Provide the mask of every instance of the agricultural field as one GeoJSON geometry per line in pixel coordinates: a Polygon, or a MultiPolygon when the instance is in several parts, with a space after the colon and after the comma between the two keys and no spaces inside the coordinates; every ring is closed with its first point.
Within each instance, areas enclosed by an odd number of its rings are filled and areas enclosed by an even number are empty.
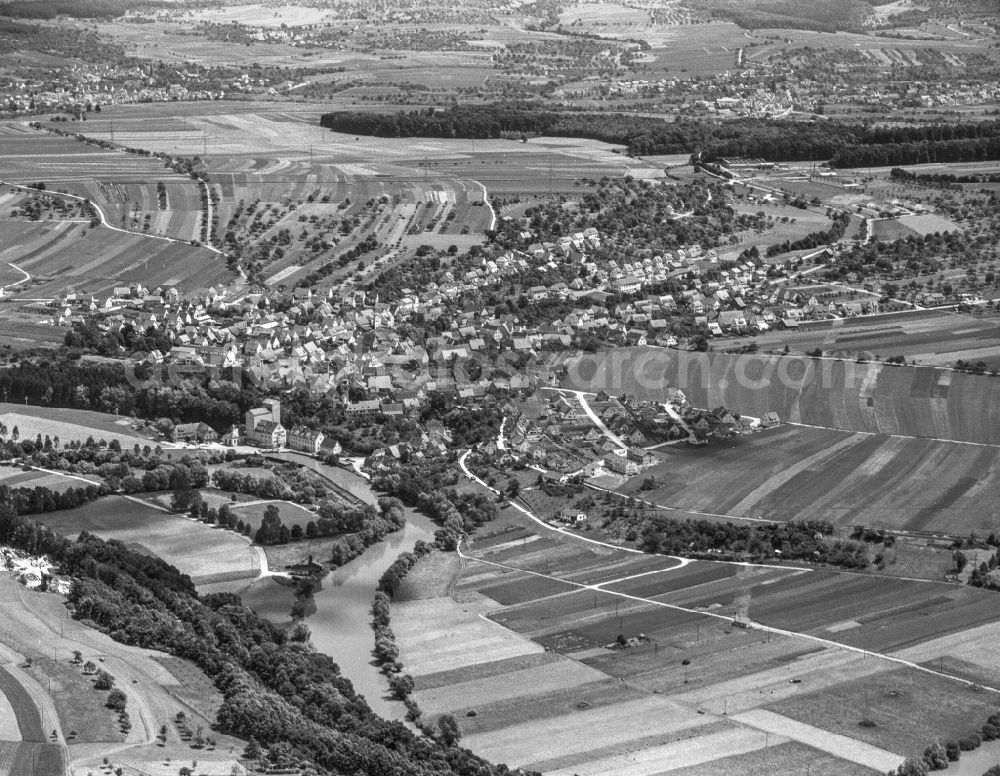
{"type": "Polygon", "coordinates": [[[151,443],[149,439],[141,436],[131,428],[129,419],[117,417],[113,415],[83,410],[35,406],[31,407],[0,402],[0,421],[6,428],[8,437],[12,437],[16,426],[20,440],[35,440],[40,434],[43,440],[48,436],[55,442],[57,438],[63,446],[73,441],[86,442],[88,438],[109,442],[116,440],[124,447],[131,448],[137,444],[144,446],[151,443]]]}
{"type": "Polygon", "coordinates": [[[5,615],[0,626],[0,654],[6,667],[0,671],[0,692],[6,700],[2,705],[13,708],[19,730],[13,742],[0,742],[0,762],[6,773],[28,776],[63,776],[69,763],[75,772],[99,772],[103,757],[109,755],[114,768],[124,764],[150,774],[167,759],[182,760],[195,756],[210,769],[225,761],[225,768],[211,773],[228,774],[242,743],[226,735],[214,734],[218,741],[216,749],[193,752],[189,742],[182,741],[173,720],[176,713],[184,710],[190,725],[211,729],[221,699],[208,678],[191,663],[151,650],[123,645],[97,630],[68,617],[62,596],[26,590],[6,574],[0,577],[0,599],[5,615]],[[108,725],[110,713],[103,703],[104,694],[94,690],[91,677],[82,675],[82,667],[73,663],[74,651],[110,672],[126,695],[134,728],[124,737],[115,724],[108,725]],[[163,724],[168,725],[167,740],[163,747],[147,743],[163,724]],[[24,658],[31,658],[31,668],[25,668],[24,658]],[[51,692],[46,691],[51,676],[51,692]]]}
{"type": "Polygon", "coordinates": [[[789,566],[757,567],[646,555],[582,541],[522,520],[520,526],[486,525],[463,547],[464,567],[450,595],[393,602],[393,625],[406,671],[415,677],[415,698],[428,719],[451,712],[463,727],[463,744],[493,760],[558,774],[710,774],[755,762],[771,774],[798,774],[808,762],[818,773],[867,775],[885,772],[941,736],[961,736],[981,725],[996,704],[991,691],[971,696],[967,685],[996,667],[988,647],[1000,603],[995,594],[954,584],[918,582],[789,566]],[[923,674],[910,660],[941,670],[941,675],[923,674]],[[457,641],[475,647],[455,650],[457,641]]]}
{"type": "Polygon", "coordinates": [[[95,475],[70,475],[59,473],[48,473],[36,470],[26,471],[22,469],[3,465],[0,469],[0,485],[12,488],[26,488],[43,487],[54,491],[65,490],[71,487],[80,487],[90,483],[96,485],[102,484],[102,477],[95,475]]]}
{"type": "Polygon", "coordinates": [[[201,194],[197,183],[170,170],[154,158],[101,149],[77,141],[26,128],[19,124],[0,125],[0,180],[21,185],[45,183],[45,195],[12,187],[5,190],[0,232],[4,238],[1,262],[14,266],[21,276],[9,282],[22,281],[8,288],[23,294],[30,289],[31,297],[54,296],[68,290],[104,296],[113,286],[139,282],[148,287],[177,285],[187,292],[233,278],[221,258],[189,243],[200,236],[201,194]],[[77,212],[83,199],[90,200],[102,213],[107,223],[93,228],[82,212],[77,212]],[[14,215],[33,201],[43,203],[45,210],[38,221],[23,215],[14,215]]]}
{"type": "MultiPolygon", "coordinates": [[[[613,395],[628,394],[651,400],[666,401],[673,389],[680,388],[692,406],[706,408],[724,407],[756,418],[775,411],[783,421],[834,429],[987,444],[1000,444],[1000,382],[988,375],[977,375],[927,367],[893,366],[877,363],[754,354],[692,353],[651,348],[625,348],[571,357],[563,387],[595,392],[604,390],[613,395]]],[[[952,357],[961,355],[960,341],[986,336],[981,327],[974,324],[953,333],[952,357]]],[[[871,333],[863,335],[864,344],[870,346],[873,341],[871,333]]],[[[955,317],[956,329],[965,318],[955,317]]],[[[934,347],[947,346],[939,340],[934,347]]],[[[894,325],[885,327],[894,334],[894,325]]]]}
{"type": "Polygon", "coordinates": [[[972,531],[985,535],[1000,527],[1000,516],[995,507],[1000,497],[1000,448],[786,425],[780,428],[699,448],[667,447],[656,451],[660,462],[615,489],[665,507],[678,516],[719,515],[737,517],[762,517],[774,520],[818,519],[842,526],[865,525],[905,531],[926,531],[962,537],[972,531]],[[652,475],[657,483],[656,489],[639,491],[644,480],[652,475]]]}
{"type": "MultiPolygon", "coordinates": [[[[984,360],[992,370],[1000,361],[1000,319],[990,314],[957,314],[950,310],[926,310],[850,319],[841,319],[804,325],[797,331],[788,330],[755,336],[754,340],[761,350],[776,351],[788,345],[792,353],[808,353],[818,348],[828,357],[855,359],[859,357],[884,359],[902,354],[910,364],[933,366],[953,366],[958,359],[970,362],[984,360]]],[[[827,294],[841,295],[850,293],[850,286],[837,285],[804,287],[824,302],[829,301],[827,294]]],[[[746,339],[719,339],[715,345],[720,351],[746,345],[746,339]]]]}
{"type": "Polygon", "coordinates": [[[214,528],[207,525],[122,496],[110,496],[73,510],[46,513],[42,522],[57,532],[73,537],[85,530],[105,539],[114,539],[160,557],[191,577],[196,584],[255,578],[260,572],[259,554],[246,540],[231,531],[214,528]]]}

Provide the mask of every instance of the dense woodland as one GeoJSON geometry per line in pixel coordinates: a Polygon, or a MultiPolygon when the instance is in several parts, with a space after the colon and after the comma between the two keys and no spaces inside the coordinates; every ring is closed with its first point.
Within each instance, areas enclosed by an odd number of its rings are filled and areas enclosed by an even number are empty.
{"type": "Polygon", "coordinates": [[[504,103],[437,110],[433,109],[385,114],[370,112],[338,112],[322,114],[320,126],[342,133],[388,137],[513,138],[546,135],[588,138],[627,146],[630,155],[675,154],[700,154],[704,161],[714,161],[722,157],[750,157],[776,161],[830,161],[833,166],[843,168],[936,162],[963,162],[1000,159],[1000,122],[906,126],[851,126],[830,121],[799,121],[752,119],[724,122],[658,119],[619,114],[556,112],[529,103],[504,103]]]}
{"type": "Polygon", "coordinates": [[[36,554],[47,553],[60,563],[63,571],[76,579],[69,597],[74,617],[94,625],[120,642],[164,651],[193,661],[211,677],[225,698],[218,714],[218,729],[271,748],[271,763],[293,765],[309,762],[314,773],[381,774],[388,776],[420,776],[424,774],[483,776],[508,773],[506,766],[493,766],[457,746],[413,735],[404,725],[377,718],[330,659],[260,618],[230,593],[199,597],[189,577],[157,558],[134,552],[119,542],[107,542],[86,533],[73,542],[17,515],[9,504],[0,504],[0,541],[36,554]]]}

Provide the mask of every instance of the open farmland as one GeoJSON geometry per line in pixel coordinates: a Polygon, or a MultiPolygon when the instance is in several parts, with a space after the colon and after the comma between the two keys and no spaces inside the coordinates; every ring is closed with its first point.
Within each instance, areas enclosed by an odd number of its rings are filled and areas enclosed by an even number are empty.
{"type": "Polygon", "coordinates": [[[82,198],[90,200],[103,213],[107,224],[93,228],[80,213],[35,221],[10,214],[28,195],[22,188],[7,191],[11,198],[0,219],[0,234],[4,235],[3,264],[13,264],[30,279],[14,287],[22,293],[31,288],[31,296],[54,295],[67,290],[102,295],[116,285],[139,283],[149,287],[177,285],[187,292],[232,279],[222,258],[190,243],[200,236],[201,196],[197,183],[166,168],[158,159],[99,148],[74,140],[27,129],[19,125],[4,125],[0,127],[0,181],[24,185],[44,182],[49,200],[77,208],[82,198]],[[62,191],[78,199],[58,196],[62,191]],[[163,199],[156,191],[162,183],[163,199]]]}
{"type": "Polygon", "coordinates": [[[723,515],[737,517],[762,517],[775,520],[819,519],[843,526],[866,525],[895,529],[965,535],[972,531],[988,533],[1000,527],[996,505],[1000,499],[1000,448],[865,433],[787,426],[698,448],[667,447],[656,452],[660,462],[616,489],[670,509],[669,516],[723,515]],[[654,476],[659,484],[654,490],[639,491],[644,478],[654,476]]]}
{"type": "Polygon", "coordinates": [[[132,448],[137,444],[142,446],[150,444],[150,440],[131,430],[128,419],[91,411],[63,408],[28,406],[0,402],[0,423],[6,426],[8,435],[12,435],[14,428],[18,429],[19,438],[23,440],[35,440],[39,434],[43,440],[48,436],[54,441],[58,438],[60,446],[74,441],[85,442],[90,438],[98,442],[116,440],[124,447],[132,448]]]}
{"type": "Polygon", "coordinates": [[[210,527],[202,523],[120,496],[110,496],[73,510],[46,513],[43,522],[55,531],[73,538],[85,530],[106,539],[114,539],[160,557],[190,576],[196,584],[202,584],[256,577],[261,569],[257,551],[243,538],[230,531],[210,527]]]}
{"type": "Polygon", "coordinates": [[[723,407],[758,418],[773,410],[785,421],[834,429],[990,444],[1000,443],[1000,381],[990,377],[929,368],[796,357],[710,353],[704,354],[652,348],[623,348],[569,358],[565,387],[594,392],[604,390],[613,395],[627,394],[665,402],[675,388],[681,389],[692,406],[706,408],[723,407]]]}
{"type": "Polygon", "coordinates": [[[149,233],[173,237],[183,241],[197,238],[201,207],[201,196],[197,182],[166,167],[162,159],[100,148],[76,140],[27,128],[19,124],[0,125],[0,179],[8,183],[27,184],[43,182],[48,192],[65,192],[90,199],[104,211],[110,225],[142,233],[145,217],[149,215],[149,233]],[[157,192],[157,183],[163,183],[164,196],[162,202],[157,192]]]}
{"type": "Polygon", "coordinates": [[[829,774],[881,774],[941,736],[960,736],[982,724],[997,702],[992,691],[969,698],[965,673],[952,673],[950,666],[978,664],[980,673],[992,670],[995,661],[985,648],[1000,608],[996,595],[967,587],[789,567],[755,567],[636,554],[592,544],[531,524],[513,529],[485,525],[464,550],[465,565],[451,596],[393,603],[393,622],[406,671],[415,677],[416,699],[428,718],[452,712],[465,730],[464,744],[497,761],[563,774],[743,773],[754,762],[772,774],[800,773],[806,762],[829,774]],[[902,661],[913,658],[944,671],[944,676],[926,676],[902,661]],[[467,629],[476,648],[453,651],[467,629]],[[625,648],[608,648],[619,636],[634,640],[625,648]],[[733,627],[735,617],[761,626],[733,627]],[[957,644],[954,657],[941,657],[949,644],[957,644]],[[868,729],[857,725],[866,716],[876,724],[868,729]],[[507,630],[491,630],[490,620],[507,630]]]}
{"type": "MultiPolygon", "coordinates": [[[[597,141],[568,138],[534,138],[525,143],[515,140],[471,140],[423,138],[384,138],[348,135],[328,131],[318,126],[320,111],[313,106],[288,104],[270,110],[230,103],[208,106],[183,117],[176,129],[163,120],[167,106],[142,106],[110,109],[88,121],[88,135],[109,140],[112,118],[118,143],[174,154],[194,145],[210,158],[255,156],[280,160],[278,166],[298,161],[333,164],[348,175],[394,182],[445,182],[452,178],[481,180],[489,191],[520,193],[547,188],[550,178],[558,187],[572,189],[577,178],[627,174],[646,175],[647,166],[613,152],[615,147],[597,141]]],[[[661,178],[663,170],[649,166],[648,173],[661,178]]]]}
{"type": "MultiPolygon", "coordinates": [[[[946,309],[909,312],[859,318],[824,321],[802,325],[799,330],[767,333],[755,336],[754,340],[762,350],[783,348],[786,344],[795,352],[811,352],[818,348],[827,356],[854,359],[859,356],[885,358],[901,355],[909,362],[932,366],[951,366],[959,359],[973,363],[981,359],[995,365],[1000,357],[1000,321],[993,315],[969,315],[946,309]]],[[[814,293],[850,293],[850,287],[834,285],[810,289],[814,293]]],[[[717,342],[720,350],[745,344],[746,339],[723,339],[717,342]]]]}

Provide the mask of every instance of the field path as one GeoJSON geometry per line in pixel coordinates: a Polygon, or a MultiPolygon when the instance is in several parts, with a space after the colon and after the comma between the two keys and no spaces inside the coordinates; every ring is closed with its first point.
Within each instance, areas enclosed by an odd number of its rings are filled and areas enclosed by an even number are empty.
{"type": "Polygon", "coordinates": [[[25,276],[21,279],[2,287],[5,288],[12,288],[27,282],[31,281],[31,276],[27,271],[12,263],[8,262],[8,266],[25,276]]]}
{"type": "MultiPolygon", "coordinates": [[[[550,525],[546,523],[529,510],[513,501],[509,501],[510,505],[544,528],[551,531],[569,536],[576,540],[609,548],[620,551],[638,554],[645,554],[640,550],[600,541],[581,536],[570,532],[563,528],[550,525]]],[[[466,450],[458,459],[459,465],[465,475],[497,496],[500,492],[492,488],[469,470],[465,462],[470,450],[466,450]]],[[[675,568],[680,568],[692,562],[690,559],[673,556],[666,556],[678,561],[679,563],[675,568]]]]}
{"type": "MultiPolygon", "coordinates": [[[[171,237],[151,234],[127,230],[110,224],[102,208],[95,202],[84,197],[67,193],[52,191],[46,191],[47,194],[67,198],[81,202],[88,201],[93,208],[101,222],[102,226],[113,231],[129,235],[179,244],[190,245],[190,241],[171,237]]],[[[36,190],[24,185],[0,180],[0,186],[9,186],[29,192],[36,192],[36,190]]],[[[200,246],[218,255],[223,256],[223,252],[213,246],[207,244],[200,246]]]]}
{"type": "Polygon", "coordinates": [[[730,717],[735,721],[758,729],[773,735],[783,736],[832,755],[838,758],[862,765],[884,773],[896,768],[904,760],[902,756],[851,738],[824,730],[763,709],[755,709],[730,717]]]}

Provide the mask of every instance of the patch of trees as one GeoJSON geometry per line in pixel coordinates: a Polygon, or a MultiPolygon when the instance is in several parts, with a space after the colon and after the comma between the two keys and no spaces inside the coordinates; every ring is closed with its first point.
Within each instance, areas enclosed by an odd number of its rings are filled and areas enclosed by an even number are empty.
{"type": "MultiPolygon", "coordinates": [[[[51,353],[43,357],[25,358],[0,370],[0,393],[5,391],[9,402],[23,403],[26,397],[30,403],[111,412],[117,409],[121,415],[135,414],[147,418],[166,418],[176,422],[204,422],[218,430],[240,422],[245,411],[258,404],[262,396],[254,386],[225,379],[228,375],[213,379],[204,371],[128,374],[124,365],[98,364],[74,361],[64,357],[53,357],[51,353]]],[[[97,343],[106,342],[108,347],[98,345],[97,350],[103,354],[120,356],[127,347],[114,345],[107,335],[99,333],[97,343]]],[[[89,348],[93,340],[85,339],[76,344],[89,348]]]]}
{"type": "Polygon", "coordinates": [[[29,515],[79,507],[110,493],[104,484],[68,488],[64,491],[54,490],[41,486],[12,488],[6,485],[0,485],[0,503],[9,505],[19,515],[29,515]]]}
{"type": "Polygon", "coordinates": [[[848,213],[838,212],[832,218],[832,224],[828,230],[813,232],[795,241],[786,240],[782,243],[769,246],[766,253],[768,258],[792,251],[811,249],[836,242],[843,238],[851,217],[848,213]]]}
{"type": "Polygon", "coordinates": [[[374,596],[372,607],[373,620],[372,625],[375,632],[375,643],[373,654],[382,671],[388,676],[389,685],[394,697],[403,702],[407,709],[407,719],[420,725],[421,712],[412,694],[415,685],[412,677],[403,673],[403,666],[398,660],[399,652],[394,633],[391,628],[390,597],[380,589],[374,596]]]}
{"type": "Polygon", "coordinates": [[[940,185],[947,188],[959,184],[1000,183],[1000,174],[994,173],[978,173],[959,175],[944,173],[916,173],[900,168],[893,168],[890,172],[890,177],[894,179],[909,182],[925,183],[935,185],[940,185]]]}
{"type": "MultiPolygon", "coordinates": [[[[405,524],[405,515],[402,502],[396,498],[381,498],[377,509],[369,504],[362,508],[364,517],[353,532],[339,537],[331,549],[330,563],[340,566],[359,556],[367,547],[383,539],[388,533],[401,529],[405,524]]],[[[349,508],[342,512],[351,512],[349,508]]]]}
{"type": "MultiPolygon", "coordinates": [[[[833,527],[826,521],[810,521],[757,525],[742,525],[729,522],[723,523],[706,520],[678,520],[657,516],[636,519],[625,517],[616,520],[627,524],[626,530],[635,535],[640,546],[645,552],[722,560],[749,560],[755,562],[772,562],[776,559],[800,560],[846,568],[865,568],[868,564],[867,550],[857,542],[832,539],[833,527]]],[[[617,518],[610,518],[606,523],[613,524],[617,518]]]]}
{"type": "Polygon", "coordinates": [[[632,155],[701,153],[702,162],[715,162],[721,157],[752,157],[778,161],[808,161],[829,160],[836,167],[880,166],[898,164],[994,160],[1000,158],[1000,122],[954,124],[873,126],[851,125],[830,121],[805,123],[786,120],[753,119],[725,122],[682,120],[669,123],[659,119],[620,114],[551,111],[537,104],[521,102],[462,106],[440,110],[432,108],[391,114],[340,111],[321,115],[320,125],[337,132],[388,137],[493,138],[541,135],[589,138],[615,144],[625,144],[632,155]]]}
{"type": "Polygon", "coordinates": [[[415,507],[425,514],[440,527],[435,533],[435,545],[445,551],[454,550],[462,537],[484,523],[495,519],[498,513],[497,506],[492,497],[478,493],[460,493],[447,486],[457,484],[458,473],[454,465],[444,460],[432,460],[400,466],[393,470],[379,473],[372,479],[373,486],[390,494],[415,507]]]}
{"type": "MultiPolygon", "coordinates": [[[[983,561],[971,571],[969,579],[969,585],[996,591],[1000,590],[1000,580],[995,572],[1000,566],[1000,550],[996,550],[987,561],[983,561]]],[[[962,568],[958,568],[959,573],[962,568]]]]}
{"type": "MultiPolygon", "coordinates": [[[[78,19],[104,19],[120,17],[135,6],[126,0],[12,0],[0,4],[0,15],[13,18],[46,19],[53,19],[58,16],[66,16],[78,19]]],[[[170,4],[144,3],[144,5],[158,7],[168,7],[170,4]]]]}
{"type": "MultiPolygon", "coordinates": [[[[889,772],[889,776],[926,776],[929,772],[948,769],[949,763],[959,761],[963,752],[969,752],[978,749],[984,741],[992,741],[1000,739],[1000,712],[992,714],[979,731],[972,731],[961,738],[935,742],[926,747],[922,755],[908,758],[894,770],[889,772]]],[[[983,773],[983,776],[1000,776],[1000,765],[992,767],[983,773]]]]}
{"type": "Polygon", "coordinates": [[[830,160],[831,166],[839,168],[852,168],[874,166],[977,162],[1000,159],[1000,137],[996,136],[996,127],[989,129],[994,135],[968,139],[929,141],[925,139],[893,144],[885,143],[846,146],[838,150],[830,160]]]}
{"type": "Polygon", "coordinates": [[[378,583],[378,590],[385,593],[392,599],[399,585],[419,559],[429,554],[433,550],[432,546],[421,540],[417,540],[413,551],[401,553],[382,575],[378,583]]]}
{"type": "Polygon", "coordinates": [[[221,490],[249,494],[262,499],[286,500],[304,504],[312,504],[331,495],[332,491],[319,480],[306,472],[300,467],[289,465],[275,468],[274,476],[265,475],[260,477],[233,469],[217,469],[212,476],[213,484],[221,490]]]}

